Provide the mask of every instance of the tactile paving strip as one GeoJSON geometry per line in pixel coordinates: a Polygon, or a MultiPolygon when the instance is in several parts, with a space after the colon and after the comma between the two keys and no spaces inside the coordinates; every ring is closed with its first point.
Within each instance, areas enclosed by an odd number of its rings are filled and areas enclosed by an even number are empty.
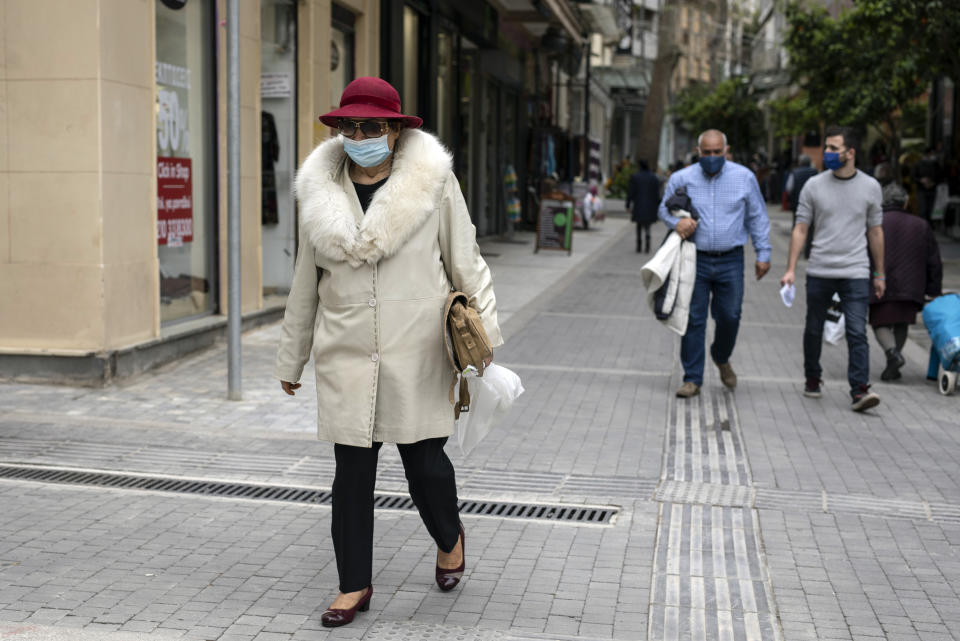
{"type": "Polygon", "coordinates": [[[753,507],[756,496],[756,489],[743,485],[732,485],[701,483],[688,483],[672,481],[663,481],[657,489],[655,499],[660,502],[665,502],[714,506],[743,507],[753,507]]]}
{"type": "Polygon", "coordinates": [[[608,641],[610,640],[579,635],[575,636],[551,633],[532,633],[522,634],[476,628],[468,628],[439,624],[427,624],[408,621],[376,621],[364,634],[361,639],[375,641],[608,641]]]}
{"type": "Polygon", "coordinates": [[[661,477],[662,481],[674,481],[731,485],[750,485],[751,480],[742,445],[742,439],[734,414],[733,398],[729,391],[704,390],[700,395],[689,399],[677,399],[673,405],[668,427],[667,443],[661,477]]]}
{"type": "Polygon", "coordinates": [[[505,641],[510,638],[499,631],[457,627],[434,624],[423,624],[411,622],[393,621],[378,621],[372,625],[362,638],[380,641],[505,641]]]}
{"type": "MultiPolygon", "coordinates": [[[[523,493],[562,496],[566,499],[577,497],[623,497],[635,500],[651,499],[659,502],[798,510],[805,512],[842,512],[893,518],[916,519],[955,524],[960,522],[960,505],[938,502],[930,504],[915,500],[758,487],[748,485],[664,478],[659,481],[630,477],[499,470],[457,467],[459,485],[467,492],[500,495],[523,493]]],[[[68,465],[121,471],[132,470],[164,474],[214,474],[222,478],[232,478],[240,470],[244,479],[252,475],[286,483],[306,482],[328,485],[334,474],[334,461],[310,456],[254,455],[191,450],[176,447],[148,446],[5,437],[0,437],[0,462],[46,465],[68,465]]],[[[735,452],[739,431],[723,428],[726,408],[709,399],[703,408],[685,408],[680,401],[673,417],[697,416],[700,426],[705,415],[722,416],[719,437],[700,427],[700,459],[703,464],[703,452],[707,452],[706,478],[723,478],[718,449],[726,431],[735,452]],[[704,432],[717,443],[717,458],[711,464],[710,447],[703,448],[704,432]]],[[[378,484],[388,491],[402,491],[407,485],[400,461],[382,460],[378,474],[378,484]]],[[[685,452],[694,453],[694,440],[686,437],[686,426],[683,439],[670,448],[669,470],[676,471],[677,448],[682,444],[685,452]]],[[[734,458],[732,462],[725,460],[724,467],[738,469],[743,466],[734,458]]],[[[676,427],[671,425],[671,436],[677,437],[676,427]]],[[[684,461],[683,469],[693,471],[684,461]]]]}
{"type": "Polygon", "coordinates": [[[650,592],[652,596],[648,614],[648,639],[659,641],[703,641],[718,639],[726,641],[782,641],[782,633],[764,556],[756,510],[753,506],[756,496],[740,430],[732,394],[728,390],[710,391],[693,398],[676,400],[668,422],[661,479],[655,498],[661,502],[650,592]]]}

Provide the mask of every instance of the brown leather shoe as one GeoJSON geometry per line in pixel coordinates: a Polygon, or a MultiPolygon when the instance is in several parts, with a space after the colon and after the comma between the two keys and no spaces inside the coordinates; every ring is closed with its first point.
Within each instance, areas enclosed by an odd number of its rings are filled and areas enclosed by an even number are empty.
{"type": "Polygon", "coordinates": [[[717,364],[722,382],[726,387],[732,389],[736,387],[737,383],[737,377],[732,367],[729,362],[722,364],[717,364]]]}
{"type": "Polygon", "coordinates": [[[349,624],[353,621],[356,613],[368,611],[373,590],[372,586],[368,586],[366,594],[351,608],[347,609],[327,609],[321,616],[321,622],[324,627],[337,627],[349,624]]]}
{"type": "Polygon", "coordinates": [[[458,567],[450,569],[441,568],[437,563],[435,577],[438,587],[443,591],[449,591],[456,587],[460,581],[465,571],[465,535],[463,525],[461,522],[458,527],[460,531],[459,540],[461,544],[462,560],[458,567]]]}
{"type": "Polygon", "coordinates": [[[687,381],[676,391],[676,396],[682,398],[689,398],[698,395],[700,391],[700,387],[693,382],[687,381]]]}

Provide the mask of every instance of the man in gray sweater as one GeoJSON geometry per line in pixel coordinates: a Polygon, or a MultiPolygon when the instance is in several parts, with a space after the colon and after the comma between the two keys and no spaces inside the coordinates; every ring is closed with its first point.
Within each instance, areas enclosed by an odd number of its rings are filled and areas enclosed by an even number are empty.
{"type": "Polygon", "coordinates": [[[848,379],[853,410],[862,411],[878,405],[880,398],[869,390],[869,347],[865,330],[871,285],[880,299],[885,291],[881,187],[875,179],[855,168],[857,140],[852,128],[832,126],[825,131],[824,167],[828,170],[808,180],[801,191],[791,241],[787,268],[780,285],[794,284],[796,265],[811,225],[815,228],[807,270],[806,290],[807,312],[803,339],[805,382],[804,396],[820,398],[822,385],[820,360],[823,330],[827,309],[834,293],[839,294],[845,321],[848,350],[848,379]]]}

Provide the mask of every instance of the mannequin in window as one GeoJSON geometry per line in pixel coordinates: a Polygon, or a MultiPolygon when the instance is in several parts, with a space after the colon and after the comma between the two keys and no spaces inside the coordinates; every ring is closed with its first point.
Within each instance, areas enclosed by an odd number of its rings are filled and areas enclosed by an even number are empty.
{"type": "Polygon", "coordinates": [[[277,224],[279,221],[279,216],[274,165],[279,159],[279,153],[280,149],[279,138],[273,115],[263,110],[261,116],[261,139],[262,179],[262,225],[277,224]]]}

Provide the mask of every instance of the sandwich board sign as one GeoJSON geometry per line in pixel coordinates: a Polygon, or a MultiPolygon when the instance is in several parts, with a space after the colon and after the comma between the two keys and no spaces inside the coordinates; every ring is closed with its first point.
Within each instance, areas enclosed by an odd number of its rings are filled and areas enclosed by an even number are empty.
{"type": "Polygon", "coordinates": [[[573,222],[574,216],[572,201],[554,200],[541,200],[537,223],[537,231],[535,253],[542,249],[566,250],[568,254],[572,253],[573,222]]]}

